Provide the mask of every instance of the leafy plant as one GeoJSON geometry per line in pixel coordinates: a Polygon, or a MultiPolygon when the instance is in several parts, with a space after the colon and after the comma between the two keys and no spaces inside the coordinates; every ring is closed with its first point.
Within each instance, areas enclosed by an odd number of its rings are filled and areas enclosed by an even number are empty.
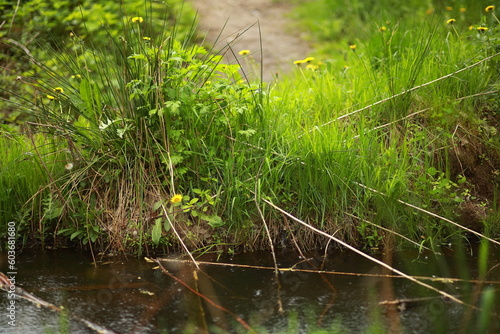
{"type": "MultiPolygon", "coordinates": [[[[24,110],[26,119],[36,120],[27,127],[51,139],[50,150],[59,154],[54,169],[45,166],[45,185],[54,198],[47,226],[74,240],[107,240],[113,249],[135,248],[138,253],[150,245],[166,252],[186,239],[190,249],[211,249],[209,244],[260,247],[270,241],[262,238],[261,224],[265,223],[273,243],[283,235],[293,235],[308,245],[317,245],[314,235],[284,222],[281,213],[267,210],[261,199],[270,200],[328,232],[375,247],[382,240],[379,228],[362,224],[365,220],[389,231],[397,232],[423,245],[436,243],[461,231],[457,226],[436,222],[436,216],[446,221],[457,217],[457,207],[473,199],[484,204],[484,212],[498,207],[498,197],[481,191],[474,169],[481,161],[493,176],[499,165],[495,118],[498,80],[494,42],[498,38],[495,17],[475,3],[463,4],[472,11],[447,10],[436,3],[408,2],[402,7],[386,0],[384,8],[370,3],[316,0],[301,4],[300,8],[311,15],[311,8],[321,8],[307,25],[323,47],[314,58],[308,55],[295,62],[295,72],[274,84],[244,81],[238,65],[222,63],[222,55],[192,43],[196,36],[193,20],[188,24],[169,10],[155,11],[156,2],[142,10],[124,5],[101,21],[90,9],[110,10],[115,4],[84,4],[81,19],[49,48],[32,52],[36,71],[22,73],[12,84],[23,88],[3,90],[3,95],[11,104],[6,110],[24,110]],[[336,20],[337,15],[364,28],[354,33],[336,20]],[[181,201],[170,201],[181,193],[181,201]],[[100,37],[93,41],[92,31],[100,37]]],[[[11,52],[26,53],[21,42],[9,42],[11,52]]],[[[36,160],[44,163],[49,156],[36,152],[36,160]]],[[[487,223],[487,231],[496,231],[494,224],[487,223]]],[[[9,122],[20,120],[12,113],[9,122]]],[[[43,214],[32,209],[32,216],[43,214]]]]}

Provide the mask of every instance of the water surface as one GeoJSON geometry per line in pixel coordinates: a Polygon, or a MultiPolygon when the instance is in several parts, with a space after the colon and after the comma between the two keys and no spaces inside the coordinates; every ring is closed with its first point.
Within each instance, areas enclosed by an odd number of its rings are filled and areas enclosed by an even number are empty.
{"type": "MultiPolygon", "coordinates": [[[[339,250],[330,250],[325,259],[322,253],[308,253],[305,258],[292,251],[277,254],[279,267],[289,269],[279,272],[277,279],[273,269],[203,264],[198,272],[191,263],[176,261],[187,257],[171,256],[163,264],[170,274],[192,289],[188,288],[143,259],[116,257],[99,258],[96,266],[88,255],[70,250],[63,249],[51,251],[25,251],[17,255],[18,269],[16,280],[18,286],[57,306],[63,306],[68,312],[118,333],[248,333],[235,317],[239,317],[259,333],[312,333],[321,329],[331,333],[372,333],[378,329],[419,333],[477,332],[483,312],[458,304],[405,279],[382,276],[390,273],[358,255],[339,250]],[[322,270],[317,273],[300,270],[322,270]]],[[[500,267],[493,267],[500,260],[500,251],[490,253],[488,283],[481,284],[467,281],[477,278],[477,250],[445,250],[444,255],[420,254],[415,251],[398,252],[389,256],[379,256],[406,273],[430,278],[423,281],[459,298],[465,302],[480,306],[484,295],[479,293],[487,288],[497,289],[500,278],[500,267]],[[460,278],[466,281],[431,280],[440,277],[460,278]]],[[[4,319],[1,327],[9,333],[96,333],[80,321],[22,300],[16,300],[16,327],[7,327],[4,319]]],[[[221,264],[240,264],[262,267],[273,267],[272,257],[267,251],[230,256],[206,255],[199,260],[216,261],[221,264]]],[[[491,315],[486,331],[494,333],[500,330],[497,316],[491,315]]],[[[8,304],[6,294],[2,293],[0,304],[3,315],[8,304]]],[[[6,262],[3,254],[0,270],[6,272],[6,262]]],[[[493,311],[500,315],[500,306],[495,302],[493,311]]]]}

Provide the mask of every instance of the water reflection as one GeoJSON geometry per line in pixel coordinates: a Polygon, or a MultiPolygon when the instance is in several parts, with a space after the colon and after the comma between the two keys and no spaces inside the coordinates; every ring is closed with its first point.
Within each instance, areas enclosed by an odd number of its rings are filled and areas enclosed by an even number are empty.
{"type": "MultiPolygon", "coordinates": [[[[292,252],[279,254],[279,267],[288,269],[279,272],[279,287],[272,269],[200,264],[201,271],[196,271],[193,266],[170,256],[162,265],[176,280],[156,268],[156,264],[141,259],[105,258],[95,267],[90,258],[80,253],[66,250],[18,254],[17,284],[26,290],[81,317],[119,333],[248,333],[239,317],[257,332],[283,333],[294,332],[310,333],[317,329],[343,333],[373,332],[381,329],[385,332],[426,333],[467,332],[476,325],[482,313],[467,308],[402,278],[393,277],[390,272],[355,254],[334,250],[324,259],[321,253],[309,253],[305,259],[292,252]],[[283,304],[284,313],[279,311],[278,302],[279,298],[283,304]],[[307,270],[323,270],[316,274],[307,270]]],[[[462,250],[455,250],[438,257],[411,251],[394,253],[387,250],[379,257],[385,262],[409,274],[432,277],[452,277],[471,279],[477,277],[477,260],[475,251],[470,254],[462,250]]],[[[16,312],[18,325],[12,333],[90,333],[94,332],[78,321],[68,320],[56,312],[38,308],[27,302],[18,299],[16,312]]],[[[481,304],[481,295],[473,294],[476,285],[460,281],[425,281],[457,297],[467,303],[481,304]]],[[[220,262],[273,268],[272,257],[266,251],[219,258],[220,262]]],[[[491,254],[487,280],[492,282],[480,286],[497,288],[500,277],[500,268],[494,266],[500,257],[499,250],[491,254]]],[[[500,329],[497,317],[493,317],[488,326],[492,333],[500,329]]],[[[202,261],[216,261],[215,256],[207,255],[202,261]]],[[[0,270],[6,271],[5,257],[2,257],[0,270]]],[[[7,299],[2,297],[0,307],[5,311],[7,299]]],[[[500,307],[497,302],[493,311],[499,313],[500,307]]]]}

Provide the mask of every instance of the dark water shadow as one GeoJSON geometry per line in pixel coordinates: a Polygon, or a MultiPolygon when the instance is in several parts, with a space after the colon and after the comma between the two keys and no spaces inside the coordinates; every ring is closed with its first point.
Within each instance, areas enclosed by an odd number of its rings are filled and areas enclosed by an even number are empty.
{"type": "MultiPolygon", "coordinates": [[[[305,259],[292,252],[282,252],[278,254],[279,267],[288,269],[279,272],[280,289],[277,289],[276,278],[272,269],[202,264],[200,273],[192,266],[169,256],[170,261],[161,262],[170,273],[199,294],[193,293],[182,284],[154,268],[156,264],[140,259],[104,258],[95,268],[90,257],[78,252],[68,250],[24,252],[18,255],[17,285],[41,298],[95,323],[120,333],[248,333],[233,315],[240,317],[258,333],[311,333],[317,330],[325,330],[329,333],[461,333],[476,332],[484,313],[446,299],[412,282],[392,275],[385,269],[357,255],[336,249],[329,252],[325,259],[322,252],[306,254],[305,259]],[[278,312],[278,293],[283,305],[284,313],[278,312]]],[[[487,268],[492,268],[478,292],[478,282],[468,282],[478,278],[477,249],[443,249],[442,255],[420,254],[416,251],[394,252],[387,250],[378,258],[408,274],[425,277],[424,281],[476,306],[481,306],[484,290],[498,290],[500,278],[500,268],[495,266],[500,260],[500,249],[491,250],[487,268]],[[462,279],[453,282],[442,277],[462,279]]],[[[56,312],[42,309],[19,299],[16,304],[16,328],[10,328],[8,333],[95,333],[79,322],[70,320],[56,312]]],[[[237,264],[273,268],[272,258],[268,252],[257,252],[219,258],[219,263],[237,264]]],[[[495,333],[500,330],[499,322],[500,306],[496,302],[491,311],[497,313],[489,317],[487,332],[495,333]]],[[[0,270],[6,272],[5,256],[1,255],[0,270]]],[[[2,293],[0,308],[5,311],[7,300],[2,293]]],[[[216,261],[216,255],[207,255],[199,260],[216,261]]]]}

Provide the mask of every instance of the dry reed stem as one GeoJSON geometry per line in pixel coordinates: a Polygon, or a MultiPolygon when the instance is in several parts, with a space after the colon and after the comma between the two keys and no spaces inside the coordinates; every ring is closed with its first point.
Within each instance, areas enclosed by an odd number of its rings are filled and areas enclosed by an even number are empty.
{"type": "Polygon", "coordinates": [[[163,273],[170,277],[185,287],[190,291],[196,295],[203,299],[211,305],[229,314],[236,320],[246,329],[251,333],[256,333],[243,319],[228,309],[222,306],[215,303],[211,299],[195,290],[183,281],[176,277],[172,274],[165,268],[163,266],[158,259],[146,259],[146,260],[155,262],[159,266],[163,273]]]}
{"type": "Polygon", "coordinates": [[[456,302],[457,303],[471,307],[476,308],[475,306],[469,305],[457,298],[447,293],[421,281],[400,271],[373,257],[368,255],[345,242],[322,231],[308,224],[292,215],[286,211],[275,205],[266,199],[262,198],[263,201],[278,211],[282,213],[302,225],[318,234],[324,236],[333,240],[352,251],[381,266],[388,269],[397,274],[411,281],[428,289],[436,292],[447,298],[456,302]]]}
{"type": "Polygon", "coordinates": [[[418,86],[413,87],[402,92],[391,96],[373,103],[360,109],[354,111],[340,116],[330,121],[318,126],[313,127],[312,129],[298,136],[297,139],[320,128],[342,119],[363,111],[401,96],[432,84],[443,80],[474,67],[499,55],[500,55],[500,52],[498,52],[466,67],[459,70],[453,72],[441,77],[418,86]]]}
{"type": "MultiPolygon", "coordinates": [[[[375,127],[364,132],[364,134],[366,134],[372,131],[387,127],[405,120],[422,113],[430,110],[435,108],[437,107],[429,107],[412,113],[405,116],[397,120],[375,127]]],[[[497,93],[500,92],[497,90],[492,90],[494,91],[490,91],[471,95],[455,99],[454,102],[458,102],[466,99],[469,98],[480,96],[497,93]]],[[[355,139],[360,137],[360,135],[355,136],[351,139],[355,139]]],[[[344,143],[348,141],[349,140],[344,140],[344,143]]]]}
{"type": "Polygon", "coordinates": [[[365,219],[363,219],[347,212],[345,212],[345,214],[351,217],[364,222],[385,231],[400,237],[413,244],[419,247],[430,251],[431,249],[408,238],[401,234],[381,226],[369,221],[365,219]]]}
{"type": "Polygon", "coordinates": [[[281,286],[279,276],[278,268],[275,251],[273,242],[270,231],[265,218],[259,204],[258,197],[257,199],[259,180],[258,175],[261,173],[262,163],[255,177],[257,181],[255,184],[255,188],[253,193],[254,195],[254,199],[255,205],[258,211],[264,226],[269,243],[272,255],[275,268],[275,276],[277,287],[277,293],[278,311],[283,314],[284,312],[283,306],[281,298],[281,286]]]}
{"type": "MultiPolygon", "coordinates": [[[[278,267],[278,271],[283,272],[299,272],[317,274],[333,275],[352,276],[364,277],[387,278],[405,278],[405,277],[398,275],[363,273],[333,271],[306,269],[298,269],[294,268],[300,263],[308,262],[308,258],[288,268],[278,267]]],[[[426,280],[443,283],[454,283],[458,282],[471,283],[479,283],[500,285],[500,281],[492,281],[464,279],[456,278],[438,277],[418,276],[412,275],[415,279],[426,280]]],[[[227,267],[245,268],[249,269],[264,270],[275,270],[275,267],[249,265],[245,264],[240,264],[219,262],[197,261],[198,265],[209,265],[227,267]]],[[[193,261],[180,259],[164,258],[159,258],[158,261],[166,262],[190,264],[193,261]]]]}
{"type": "Polygon", "coordinates": [[[174,225],[169,216],[164,204],[162,204],[161,207],[165,216],[169,223],[172,229],[172,230],[181,244],[182,246],[185,250],[198,270],[200,270],[199,266],[197,262],[187,247],[178,233],[174,225]]]}
{"type": "MultiPolygon", "coordinates": [[[[306,258],[306,257],[300,248],[294,233],[289,224],[287,219],[285,219],[286,228],[287,228],[290,234],[291,239],[297,250],[299,254],[302,258],[306,258]]],[[[327,248],[328,250],[328,243],[327,246],[325,248],[325,253],[327,248]]]]}
{"type": "Polygon", "coordinates": [[[282,314],[284,313],[283,304],[282,305],[281,294],[281,287],[278,268],[275,252],[273,241],[266,221],[258,202],[256,197],[255,195],[254,199],[256,206],[257,209],[262,220],[269,242],[273,259],[275,270],[275,272],[274,270],[277,287],[277,295],[278,311],[282,314]]]}
{"type": "MultiPolygon", "coordinates": [[[[410,207],[427,214],[449,223],[462,229],[479,237],[487,240],[496,244],[500,245],[500,242],[499,242],[480,233],[461,225],[446,218],[424,209],[403,201],[397,198],[396,201],[406,206],[410,207]]],[[[358,182],[354,182],[354,184],[378,194],[385,196],[387,195],[377,190],[364,185],[358,182]]]]}

